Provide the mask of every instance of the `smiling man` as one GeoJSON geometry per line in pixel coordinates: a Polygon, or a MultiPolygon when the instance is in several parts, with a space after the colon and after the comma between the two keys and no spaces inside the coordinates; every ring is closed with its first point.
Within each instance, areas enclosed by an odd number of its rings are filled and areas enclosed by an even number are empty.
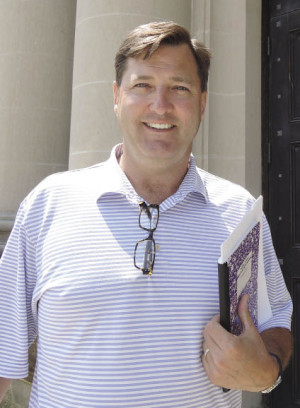
{"type": "Polygon", "coordinates": [[[201,83],[195,58],[189,46],[183,43],[176,46],[162,46],[150,57],[146,59],[144,54],[136,58],[129,58],[120,84],[114,83],[115,109],[123,136],[123,154],[120,161],[120,165],[132,183],[138,193],[147,201],[151,203],[160,203],[177,190],[186,172],[194,138],[197,132],[205,110],[207,92],[201,90],[201,83]],[[136,172],[137,167],[140,171],[136,172]]]}
{"type": "Polygon", "coordinates": [[[171,21],[142,25],[128,34],[115,57],[116,79],[114,85],[114,108],[124,142],[113,148],[109,161],[89,168],[50,176],[32,191],[21,205],[16,222],[0,263],[1,294],[0,305],[0,393],[4,394],[11,378],[21,378],[27,376],[27,347],[37,337],[37,364],[29,408],[142,408],[241,408],[241,390],[268,392],[279,383],[282,369],[287,366],[291,351],[290,327],[292,306],[273,247],[268,224],[264,219],[264,260],[269,299],[273,317],[255,327],[249,314],[245,296],[240,301],[239,314],[244,330],[238,338],[220,327],[218,316],[219,311],[217,262],[221,245],[255,200],[245,189],[197,168],[191,152],[194,139],[205,113],[210,54],[203,44],[190,38],[188,31],[171,21]],[[221,387],[231,389],[226,394],[221,387]]]}

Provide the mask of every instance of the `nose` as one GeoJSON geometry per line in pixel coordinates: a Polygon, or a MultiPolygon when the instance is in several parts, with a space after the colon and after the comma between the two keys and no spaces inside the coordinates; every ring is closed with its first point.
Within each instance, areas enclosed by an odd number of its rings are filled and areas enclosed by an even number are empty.
{"type": "Polygon", "coordinates": [[[160,88],[155,91],[152,96],[152,100],[150,105],[150,109],[154,112],[160,115],[162,115],[166,113],[171,112],[173,108],[173,103],[172,105],[171,97],[168,92],[168,90],[164,88],[160,88]]]}

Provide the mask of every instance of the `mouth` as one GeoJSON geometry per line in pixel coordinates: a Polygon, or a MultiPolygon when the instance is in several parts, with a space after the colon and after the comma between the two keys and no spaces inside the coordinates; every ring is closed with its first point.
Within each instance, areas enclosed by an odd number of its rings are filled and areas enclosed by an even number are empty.
{"type": "Polygon", "coordinates": [[[166,123],[147,122],[143,122],[145,126],[151,129],[155,130],[164,131],[169,130],[175,128],[175,125],[166,123]]]}

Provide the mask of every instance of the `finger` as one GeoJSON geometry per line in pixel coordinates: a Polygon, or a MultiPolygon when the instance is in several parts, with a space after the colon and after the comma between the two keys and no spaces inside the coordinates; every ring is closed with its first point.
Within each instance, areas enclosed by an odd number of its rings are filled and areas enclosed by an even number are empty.
{"type": "Polygon", "coordinates": [[[203,341],[202,348],[201,359],[207,361],[208,355],[212,353],[212,350],[214,350],[216,346],[215,345],[213,341],[210,340],[212,339],[206,339],[203,341]]]}
{"type": "Polygon", "coordinates": [[[205,337],[204,336],[204,340],[202,344],[202,348],[201,359],[205,369],[207,370],[209,366],[210,363],[213,362],[213,353],[218,353],[219,348],[218,346],[213,339],[209,336],[205,337]]]}
{"type": "Polygon", "coordinates": [[[210,349],[208,348],[207,347],[204,351],[203,356],[206,361],[208,357],[209,352],[210,354],[210,349]]]}
{"type": "Polygon", "coordinates": [[[208,347],[212,350],[218,351],[219,350],[221,351],[231,339],[232,335],[220,325],[217,315],[206,325],[204,332],[204,336],[207,346],[208,347]]]}
{"type": "Polygon", "coordinates": [[[247,295],[243,295],[239,303],[238,308],[238,314],[243,327],[243,329],[244,331],[251,327],[253,327],[254,324],[252,318],[250,314],[248,305],[249,299],[249,295],[245,294],[247,295]]]}
{"type": "Polygon", "coordinates": [[[211,352],[210,348],[206,347],[204,349],[203,347],[203,352],[201,357],[202,363],[206,371],[209,369],[209,366],[212,358],[211,353],[211,352]]]}
{"type": "Polygon", "coordinates": [[[220,315],[215,315],[211,320],[212,322],[219,323],[220,321],[220,315]]]}

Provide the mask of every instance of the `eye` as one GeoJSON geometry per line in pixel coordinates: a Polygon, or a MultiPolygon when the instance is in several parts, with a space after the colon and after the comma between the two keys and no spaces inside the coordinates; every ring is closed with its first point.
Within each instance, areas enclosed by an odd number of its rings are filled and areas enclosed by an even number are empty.
{"type": "Polygon", "coordinates": [[[146,94],[150,92],[152,88],[150,84],[148,83],[143,82],[140,82],[133,84],[132,91],[138,94],[142,94],[142,95],[146,94]]]}
{"type": "Polygon", "coordinates": [[[184,86],[180,85],[179,85],[174,88],[177,90],[183,92],[189,92],[189,89],[184,86]]]}
{"type": "Polygon", "coordinates": [[[134,87],[139,88],[145,88],[150,87],[150,85],[146,83],[138,83],[134,85],[134,87]]]}

